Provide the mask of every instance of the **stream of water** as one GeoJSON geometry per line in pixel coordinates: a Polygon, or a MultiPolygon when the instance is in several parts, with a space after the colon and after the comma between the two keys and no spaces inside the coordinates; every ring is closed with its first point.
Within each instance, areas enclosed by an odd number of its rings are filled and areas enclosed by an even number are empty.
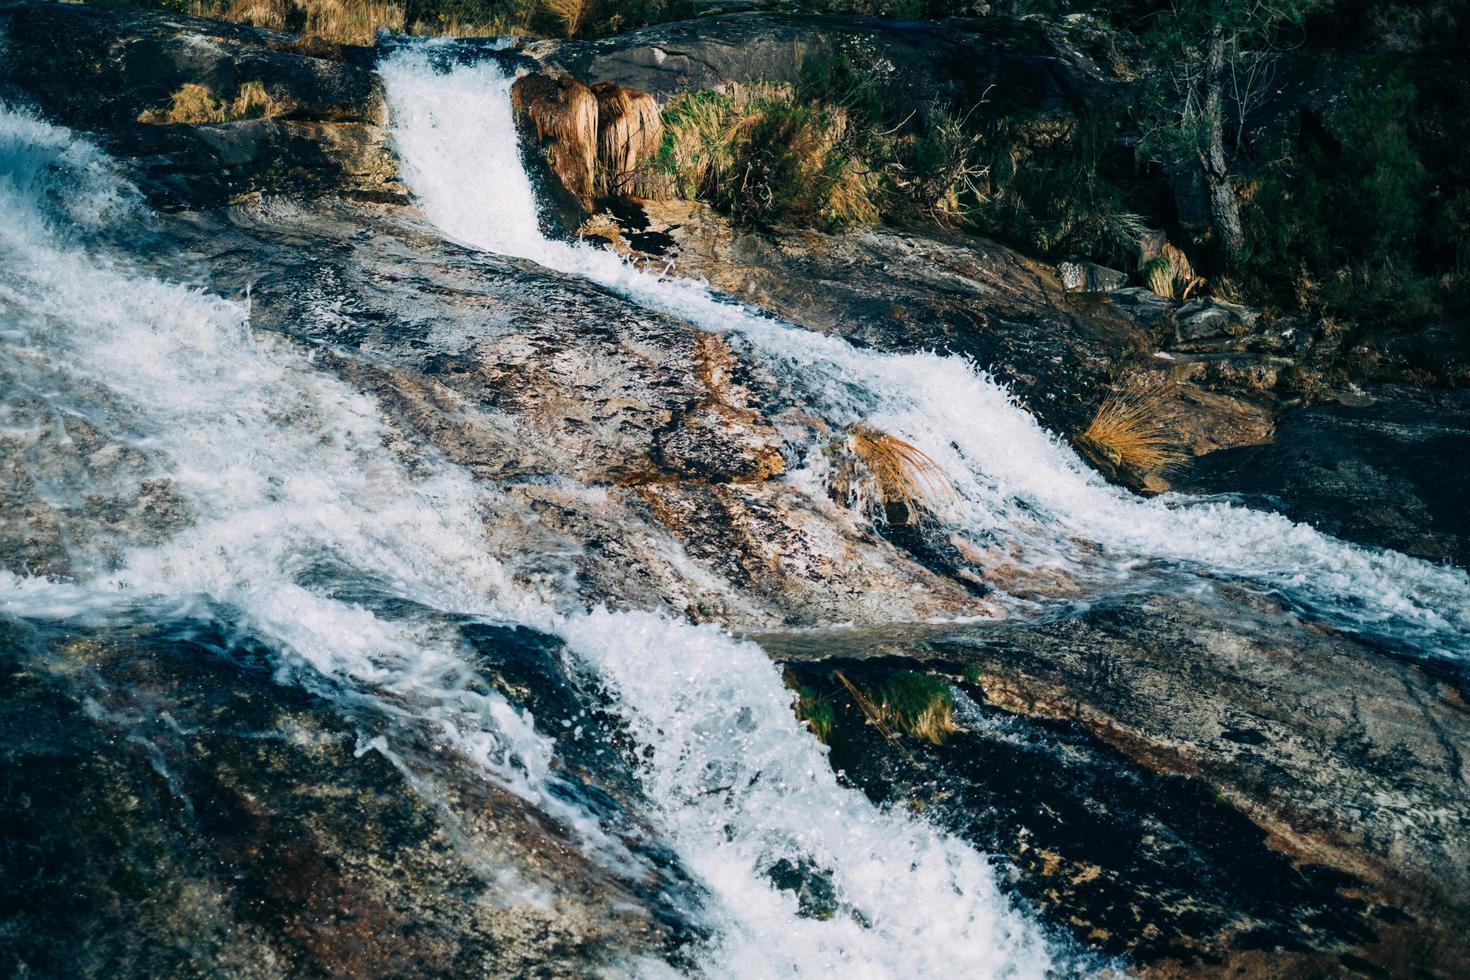
{"type": "Polygon", "coordinates": [[[282,339],[250,332],[248,306],[143,275],[97,242],[106,230],[147,222],[134,195],[92,145],[22,112],[0,113],[1,358],[15,379],[5,404],[30,410],[6,432],[24,440],[76,416],[138,454],[143,476],[168,479],[186,504],[192,519],[160,543],[133,546],[115,561],[74,542],[71,580],[0,573],[0,614],[92,624],[135,615],[197,617],[223,606],[277,648],[284,673],[373,708],[380,719],[366,743],[410,768],[412,747],[426,739],[452,746],[463,778],[490,779],[559,821],[593,858],[634,879],[639,859],[578,798],[554,764],[559,719],[535,719],[477,680],[449,617],[518,623],[560,636],[615,694],[648,764],[642,776],[654,826],[710,895],[698,913],[713,936],[695,958],[713,975],[1006,975],[1039,975],[1051,961],[1038,929],[1001,897],[985,856],[910,816],[876,810],[860,793],[839,786],[822,749],[795,720],[778,671],[755,644],[649,614],[557,612],[519,592],[481,546],[485,515],[500,504],[447,462],[409,471],[391,451],[378,407],[282,339]],[[782,861],[824,869],[849,913],[826,920],[801,916],[795,895],[774,887],[766,872],[782,861]],[[370,582],[409,603],[373,608],[338,594],[343,576],[370,582]]]}
{"type": "MultiPolygon", "coordinates": [[[[522,162],[508,94],[514,79],[496,59],[461,61],[452,42],[431,41],[400,48],[380,65],[392,116],[392,134],[407,183],[426,214],[450,237],[479,248],[529,259],[604,286],[652,310],[664,311],[708,330],[743,337],[779,376],[800,386],[814,409],[834,428],[863,420],[913,443],[937,462],[958,492],[939,506],[944,522],[982,546],[995,546],[1033,568],[1047,567],[1100,587],[1121,584],[1144,568],[1161,565],[1251,582],[1330,622],[1432,655],[1461,656],[1470,636],[1470,575],[1391,552],[1350,546],[1281,516],[1176,494],[1145,500],[1108,484],[1016,404],[1010,393],[973,362],[940,353],[896,354],[858,348],[841,339],[802,329],[717,297],[700,282],[648,275],[603,249],[549,239],[541,233],[534,190],[522,162]]],[[[806,481],[819,494],[818,479],[806,481]]]]}
{"type": "MultiPolygon", "coordinates": [[[[412,769],[410,746],[425,738],[450,747],[463,773],[493,782],[555,819],[589,856],[633,880],[646,860],[580,796],[556,763],[561,730],[481,683],[459,631],[464,621],[522,624],[563,640],[568,656],[593,671],[638,744],[648,822],[709,895],[697,913],[710,936],[693,958],[714,976],[1038,976],[1057,968],[1058,956],[1036,925],[1002,896],[986,856],[903,811],[881,810],[837,780],[822,749],[795,720],[778,671],[757,645],[654,614],[548,604],[523,592],[482,544],[487,518],[506,504],[462,470],[428,452],[412,469],[394,454],[381,407],[285,339],[251,331],[249,305],[142,273],[128,250],[168,247],[148,234],[152,218],[104,154],[86,141],[19,110],[0,109],[0,365],[6,373],[0,432],[21,446],[82,421],[133,462],[49,488],[57,501],[144,480],[166,481],[179,501],[177,521],[115,553],[72,540],[70,576],[0,574],[0,614],[34,620],[93,623],[134,614],[201,616],[223,607],[278,650],[282,677],[372,705],[379,721],[364,742],[412,769]],[[845,912],[826,919],[807,917],[767,873],[778,861],[824,870],[845,912]],[[369,604],[349,598],[343,580],[366,582],[404,602],[369,604]]],[[[1460,652],[1470,628],[1470,579],[1460,571],[1344,544],[1277,516],[1175,496],[1144,501],[1104,484],[976,365],[945,354],[893,355],[859,349],[720,300],[699,283],[649,277],[608,253],[544,238],[510,114],[509,76],[494,59],[462,64],[451,42],[400,47],[381,64],[403,175],[424,212],[450,239],[534,261],[747,344],[768,371],[786,375],[833,428],[865,419],[918,445],[948,472],[958,493],[939,517],[980,544],[1011,547],[1022,561],[1107,588],[1156,565],[1250,581],[1331,622],[1445,657],[1460,652]]],[[[788,478],[818,494],[814,445],[788,478]]]]}

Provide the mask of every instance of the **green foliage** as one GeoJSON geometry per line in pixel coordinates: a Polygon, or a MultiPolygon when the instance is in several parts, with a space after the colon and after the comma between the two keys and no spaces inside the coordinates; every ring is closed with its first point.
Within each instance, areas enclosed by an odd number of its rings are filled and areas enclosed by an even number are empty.
{"type": "Polygon", "coordinates": [[[835,721],[835,712],[831,700],[805,687],[800,687],[794,707],[797,720],[804,722],[815,737],[823,744],[830,744],[835,721]]]}
{"type": "Polygon", "coordinates": [[[664,111],[665,135],[655,162],[685,196],[702,198],[742,223],[764,225],[778,222],[836,228],[872,222],[878,217],[873,198],[875,180],[856,153],[848,132],[849,119],[844,108],[800,100],[790,86],[755,84],[728,94],[701,92],[680,94],[664,111]]]}
{"type": "Polygon", "coordinates": [[[987,175],[970,217],[976,231],[1052,258],[1076,254],[1127,267],[1134,263],[1143,222],[1132,205],[1138,189],[1130,151],[1121,144],[1127,122],[1122,107],[1092,104],[1076,114],[1060,111],[1021,116],[999,112],[987,117],[981,125],[983,154],[987,175]]]}
{"type": "Polygon", "coordinates": [[[1345,320],[1400,324],[1420,320],[1436,311],[1436,284],[1420,254],[1421,241],[1438,240],[1454,268],[1464,267],[1464,233],[1470,230],[1470,192],[1460,190],[1443,206],[1426,215],[1426,202],[1431,200],[1425,168],[1408,128],[1417,114],[1417,90],[1400,76],[1391,75],[1376,82],[1360,76],[1341,107],[1326,120],[1327,135],[1304,146],[1299,158],[1266,173],[1252,196],[1245,214],[1248,239],[1246,268],[1257,297],[1288,296],[1306,310],[1345,320]]]}
{"type": "Polygon", "coordinates": [[[891,676],[872,695],[884,722],[909,734],[940,744],[953,729],[952,715],[955,705],[953,694],[948,683],[930,675],[912,671],[902,671],[891,676]]]}

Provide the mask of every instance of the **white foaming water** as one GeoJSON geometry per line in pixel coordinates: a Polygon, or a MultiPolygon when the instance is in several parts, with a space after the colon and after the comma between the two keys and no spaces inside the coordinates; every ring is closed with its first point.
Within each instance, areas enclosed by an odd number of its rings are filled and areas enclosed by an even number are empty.
{"type": "Polygon", "coordinates": [[[1033,927],[1009,910],[982,855],[899,811],[879,812],[862,795],[839,786],[822,748],[794,725],[790,697],[768,657],[755,645],[651,615],[597,612],[567,621],[560,630],[571,648],[594,666],[628,706],[633,734],[654,751],[644,786],[659,806],[663,828],[685,862],[719,897],[724,926],[709,965],[722,976],[953,977],[1040,976],[1048,972],[1048,953],[1033,927]],[[763,874],[782,860],[829,876],[842,906],[830,920],[800,917],[796,895],[773,890],[763,874]]]}
{"type": "Polygon", "coordinates": [[[467,476],[446,466],[415,480],[384,447],[389,437],[374,402],[321,371],[279,338],[252,336],[246,306],[120,268],[68,238],[142,215],[133,210],[131,189],[111,174],[106,157],[89,144],[26,114],[0,107],[0,355],[7,364],[42,365],[54,382],[29,394],[47,400],[57,417],[80,413],[104,432],[161,460],[174,487],[193,510],[194,523],[158,547],[132,549],[115,569],[87,554],[85,540],[73,550],[79,583],[60,584],[0,575],[0,611],[59,619],[152,597],[203,597],[239,610],[248,624],[325,675],[373,696],[385,716],[409,718],[418,729],[445,741],[505,788],[563,820],[595,848],[611,846],[594,819],[549,792],[554,744],[497,693],[484,691],[451,642],[429,623],[393,621],[304,584],[314,567],[330,563],[372,578],[430,608],[489,614],[512,604],[500,567],[474,545],[483,535],[479,496],[467,476]],[[111,416],[69,383],[104,392],[111,416]]]}
{"type": "MultiPolygon", "coordinates": [[[[202,599],[234,608],[261,634],[413,728],[450,744],[482,773],[569,825],[597,858],[622,869],[632,858],[583,810],[552,793],[554,744],[529,717],[483,687],[432,618],[396,620],[334,597],[312,580],[321,566],[343,569],[433,609],[507,619],[559,634],[624,699],[634,734],[652,751],[644,778],[659,824],[684,862],[709,886],[714,934],[700,964],[711,975],[977,976],[1040,976],[1052,965],[1036,927],[1008,906],[983,856],[914,819],[876,811],[861,794],[838,786],[821,748],[796,723],[776,669],[759,649],[722,633],[639,614],[559,613],[518,593],[481,547],[484,509],[495,506],[461,470],[430,460],[410,473],[385,446],[389,436],[376,404],[323,371],[281,338],[251,335],[245,306],[131,272],[65,235],[62,224],[89,230],[134,217],[132,193],[110,174],[105,156],[65,131],[0,106],[0,359],[41,366],[56,383],[34,389],[59,414],[83,410],[107,434],[145,450],[192,508],[192,521],[163,545],[133,548],[116,568],[78,548],[75,583],[0,574],[0,612],[39,619],[98,617],[143,601],[186,614],[202,599]],[[768,872],[781,859],[830,875],[843,910],[827,922],[803,917],[794,896],[773,887],[768,872]]],[[[395,758],[392,729],[371,742],[395,758]]]]}
{"type": "Polygon", "coordinates": [[[1049,569],[1093,588],[1128,579],[1136,568],[1159,563],[1256,583],[1335,623],[1412,646],[1427,655],[1463,656],[1470,645],[1470,576],[1461,570],[1343,543],[1275,514],[1175,494],[1144,500],[1109,485],[1015,404],[1008,391],[966,359],[932,353],[897,355],[858,349],[840,339],[805,331],[716,298],[700,282],[650,277],[606,251],[548,240],[538,231],[533,190],[523,169],[509,102],[510,76],[495,62],[449,65],[451,45],[441,42],[403,47],[379,65],[387,90],[394,144],[406,179],[423,211],[450,236],[473,246],[526,258],[603,285],[649,308],[673,314],[710,331],[740,334],[835,427],[864,419],[915,444],[939,463],[954,484],[958,496],[941,513],[947,524],[1008,562],[1049,569]]]}

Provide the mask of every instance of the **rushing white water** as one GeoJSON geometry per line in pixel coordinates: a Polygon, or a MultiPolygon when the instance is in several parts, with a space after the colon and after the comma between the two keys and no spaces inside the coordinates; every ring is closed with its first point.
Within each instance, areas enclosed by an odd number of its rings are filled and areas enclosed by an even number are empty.
{"type": "Polygon", "coordinates": [[[795,720],[777,670],[757,647],[719,632],[642,614],[557,611],[518,592],[481,545],[486,511],[500,505],[457,468],[431,459],[409,470],[387,447],[389,435],[378,407],[278,337],[252,335],[246,306],[141,274],[92,243],[91,233],[147,219],[96,148],[23,113],[0,110],[0,365],[39,379],[26,391],[58,417],[82,413],[111,439],[139,450],[188,504],[189,520],[161,544],[131,547],[117,562],[74,542],[74,582],[0,574],[0,612],[36,619],[102,619],[139,604],[184,615],[205,605],[230,608],[305,670],[340,683],[402,726],[380,730],[371,743],[396,760],[400,730],[424,733],[453,747],[468,771],[492,780],[569,826],[594,858],[636,875],[635,860],[592,815],[554,790],[556,745],[544,726],[478,683],[441,617],[391,616],[333,596],[319,570],[358,577],[432,610],[519,622],[558,634],[622,698],[633,733],[647,749],[644,779],[657,826],[713,896],[704,913],[715,938],[698,954],[704,971],[715,976],[1035,976],[1052,966],[1039,931],[1001,896],[983,856],[906,814],[878,812],[860,793],[839,786],[822,749],[795,720]],[[774,887],[768,873],[782,859],[829,876],[844,910],[828,921],[802,917],[795,896],[774,887]]]}
{"type": "Polygon", "coordinates": [[[0,611],[70,615],[151,597],[202,597],[238,610],[248,624],[322,673],[380,696],[378,704],[445,739],[501,785],[577,828],[593,847],[607,844],[597,823],[548,791],[554,745],[498,694],[477,689],[468,666],[432,624],[390,620],[303,583],[317,566],[335,565],[384,583],[399,595],[438,609],[490,613],[512,604],[501,568],[480,549],[482,498],[466,475],[445,466],[415,478],[384,448],[388,436],[375,403],[313,366],[279,338],[252,336],[245,306],[128,271],[69,238],[122,221],[141,220],[129,190],[94,147],[23,113],[0,109],[0,292],[4,313],[0,343],[5,363],[39,369],[49,381],[29,393],[47,402],[57,418],[80,413],[105,432],[153,457],[194,512],[194,523],[159,546],[134,548],[115,569],[75,546],[82,585],[0,578],[0,611]]]}
{"type": "Polygon", "coordinates": [[[452,48],[441,42],[401,47],[379,66],[386,84],[393,138],[405,178],[422,209],[446,234],[469,245],[526,258],[606,286],[649,308],[673,314],[710,331],[739,334],[757,349],[780,377],[801,384],[815,411],[836,427],[864,419],[915,444],[942,466],[958,493],[941,513],[948,525],[1009,560],[1095,586],[1124,581],[1140,567],[1160,565],[1256,583],[1330,622],[1408,644],[1427,655],[1464,655],[1470,647],[1470,576],[1461,570],[1343,543],[1275,514],[1172,494],[1145,501],[1109,485],[1015,404],[1006,389],[964,358],[928,353],[899,355],[859,349],[841,340],[793,327],[713,296],[701,283],[646,275],[607,251],[549,240],[538,231],[534,192],[522,165],[508,97],[512,78],[496,62],[455,63],[444,55],[452,48]]]}

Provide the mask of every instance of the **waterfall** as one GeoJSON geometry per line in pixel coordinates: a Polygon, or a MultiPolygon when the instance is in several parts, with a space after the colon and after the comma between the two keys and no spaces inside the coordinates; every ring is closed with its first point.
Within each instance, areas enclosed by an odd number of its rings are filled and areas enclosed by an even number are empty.
{"type": "MultiPolygon", "coordinates": [[[[699,282],[648,275],[603,249],[549,240],[539,233],[532,185],[523,169],[508,95],[513,78],[495,59],[465,62],[447,57],[453,42],[407,44],[380,63],[391,116],[390,128],[405,180],[425,214],[448,236],[475,247],[526,258],[613,290],[645,307],[684,319],[703,329],[742,337],[773,373],[799,388],[814,410],[835,428],[864,419],[915,444],[942,467],[958,493],[939,510],[946,528],[1035,569],[1049,569],[1092,589],[1119,588],[1144,575],[1168,577],[1194,588],[1202,576],[1234,579],[1277,596],[1311,616],[1428,656],[1463,656],[1470,647],[1470,574],[1387,551],[1349,545],[1282,516],[1174,493],[1144,500],[1108,484],[1018,405],[1003,386],[965,358],[937,353],[894,354],[856,348],[842,340],[792,326],[720,298],[699,282]]],[[[787,477],[800,485],[808,475],[799,466],[787,477]]],[[[815,445],[802,448],[813,460],[820,450],[815,445]]]]}
{"type": "MultiPolygon", "coordinates": [[[[187,514],[158,541],[134,543],[114,557],[74,542],[71,581],[0,572],[0,614],[89,624],[130,615],[207,616],[222,608],[278,650],[280,680],[307,685],[375,716],[362,745],[413,771],[413,748],[425,740],[447,748],[466,778],[488,779],[555,819],[586,854],[631,880],[646,872],[615,829],[582,803],[556,766],[558,719],[536,719],[481,682],[456,637],[457,619],[523,624],[560,637],[612,693],[642,751],[647,820],[704,888],[709,899],[695,910],[711,937],[691,954],[713,976],[1041,976],[1054,967],[1041,931],[1000,893],[987,857],[904,812],[881,811],[832,773],[824,750],[794,718],[778,670],[758,647],[711,627],[697,627],[648,614],[557,610],[521,591],[482,546],[486,515],[502,503],[460,469],[430,456],[411,470],[394,454],[381,408],[282,337],[251,332],[248,305],[143,274],[107,236],[151,220],[96,147],[24,113],[0,107],[0,368],[24,385],[23,397],[55,418],[82,416],[176,491],[187,514]],[[795,895],[772,884],[771,869],[784,861],[827,877],[840,910],[828,920],[804,916],[795,895]],[[365,605],[335,588],[347,578],[370,584],[405,602],[365,605]]],[[[507,191],[503,247],[538,245],[519,166],[486,175],[507,191]]],[[[502,136],[510,131],[501,93],[478,102],[502,136]]],[[[659,964],[609,964],[609,971],[645,972],[659,964]]],[[[420,792],[433,793],[433,781],[409,780],[420,792]]]]}

